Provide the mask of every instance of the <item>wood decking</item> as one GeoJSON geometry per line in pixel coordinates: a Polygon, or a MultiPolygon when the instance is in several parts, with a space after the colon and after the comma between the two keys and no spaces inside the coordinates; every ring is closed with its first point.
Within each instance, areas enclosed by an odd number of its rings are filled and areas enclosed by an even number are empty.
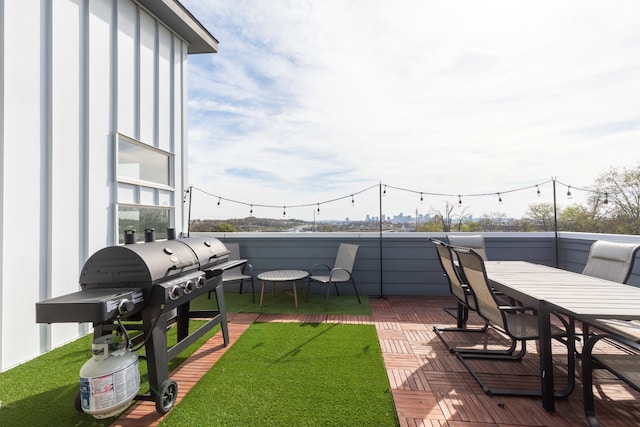
{"type": "MultiPolygon", "coordinates": [[[[231,346],[253,321],[375,324],[399,420],[401,426],[447,426],[451,427],[504,426],[586,426],[583,410],[579,360],[577,364],[577,379],[576,388],[569,398],[557,400],[555,414],[544,412],[539,397],[490,396],[485,393],[454,354],[450,353],[433,330],[434,325],[453,325],[456,321],[442,309],[446,306],[454,306],[452,298],[436,297],[389,296],[383,299],[370,297],[372,316],[231,314],[229,318],[231,346]]],[[[597,415],[604,427],[640,425],[640,395],[605,371],[597,371],[595,382],[597,415]]],[[[536,390],[539,386],[537,357],[534,344],[528,345],[528,353],[522,362],[494,361],[473,361],[475,369],[482,373],[484,380],[510,387],[536,390]]],[[[218,333],[204,346],[170,375],[180,384],[179,401],[197,381],[229,347],[222,346],[222,334],[218,333]]],[[[149,402],[137,402],[115,422],[112,426],[149,426],[158,424],[162,417],[156,413],[154,404],[149,402]]],[[[505,339],[494,332],[480,334],[449,332],[444,337],[457,345],[499,345],[505,339]]],[[[566,347],[554,344],[555,377],[559,388],[566,377],[566,347]]],[[[479,319],[472,317],[470,324],[480,324],[479,319]]]]}

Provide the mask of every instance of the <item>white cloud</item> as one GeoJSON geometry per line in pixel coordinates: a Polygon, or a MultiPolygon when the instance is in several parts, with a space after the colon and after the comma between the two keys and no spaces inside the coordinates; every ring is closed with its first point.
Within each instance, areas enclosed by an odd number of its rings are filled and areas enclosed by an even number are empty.
{"type": "MultiPolygon", "coordinates": [[[[588,187],[599,173],[610,166],[634,166],[640,157],[640,4],[632,0],[603,2],[587,1],[464,1],[460,2],[340,0],[327,1],[183,0],[184,5],[221,41],[219,54],[190,57],[190,178],[194,186],[229,199],[264,205],[309,204],[345,196],[381,182],[407,189],[435,193],[466,194],[506,192],[502,206],[496,204],[497,196],[469,197],[469,211],[476,215],[498,211],[520,217],[529,203],[548,201],[536,198],[534,192],[507,192],[557,178],[576,187],[588,187]]],[[[195,217],[247,216],[246,206],[229,203],[226,209],[210,208],[218,200],[201,196],[193,204],[195,217]]],[[[366,213],[377,215],[377,194],[366,196],[371,202],[336,208],[337,217],[363,218],[366,213]]],[[[386,212],[413,212],[419,196],[406,192],[386,212]]],[[[440,210],[443,197],[435,197],[429,203],[440,210]]],[[[261,216],[279,216],[278,210],[256,213],[261,216]]],[[[419,209],[426,214],[431,207],[425,202],[419,209]]],[[[552,191],[549,183],[543,193],[548,199],[552,191]]]]}

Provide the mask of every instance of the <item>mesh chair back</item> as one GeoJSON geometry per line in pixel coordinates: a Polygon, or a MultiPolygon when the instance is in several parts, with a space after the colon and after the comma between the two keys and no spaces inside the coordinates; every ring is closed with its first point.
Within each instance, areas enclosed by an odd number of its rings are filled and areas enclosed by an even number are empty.
{"type": "MultiPolygon", "coordinates": [[[[240,276],[242,276],[242,267],[240,266],[223,271],[223,281],[236,280],[240,276]]],[[[225,247],[229,250],[229,261],[234,260],[240,260],[240,248],[238,243],[225,243],[225,247]]]]}
{"type": "Polygon", "coordinates": [[[505,330],[507,329],[501,312],[498,308],[499,304],[494,295],[486,274],[483,257],[474,250],[466,248],[452,247],[452,251],[454,251],[458,258],[462,272],[466,280],[466,284],[471,288],[475,298],[477,311],[481,316],[495,325],[505,330]]]}
{"type": "Polygon", "coordinates": [[[334,266],[334,268],[341,268],[347,271],[336,270],[333,274],[333,281],[345,281],[349,280],[351,274],[355,263],[356,257],[359,247],[359,245],[340,243],[334,266]]]}
{"type": "Polygon", "coordinates": [[[453,234],[448,234],[447,237],[450,245],[455,246],[466,248],[471,248],[481,256],[483,260],[488,260],[486,253],[486,250],[484,238],[482,235],[475,235],[453,234]]]}
{"type": "Polygon", "coordinates": [[[466,302],[466,295],[459,277],[455,269],[452,254],[447,244],[439,240],[434,239],[430,239],[435,245],[437,252],[439,261],[448,280],[451,292],[455,297],[464,302],[466,302]]]}
{"type": "Polygon", "coordinates": [[[591,276],[620,283],[626,283],[632,271],[636,255],[640,245],[633,243],[626,243],[603,241],[596,241],[591,246],[587,262],[582,274],[591,276]]]}

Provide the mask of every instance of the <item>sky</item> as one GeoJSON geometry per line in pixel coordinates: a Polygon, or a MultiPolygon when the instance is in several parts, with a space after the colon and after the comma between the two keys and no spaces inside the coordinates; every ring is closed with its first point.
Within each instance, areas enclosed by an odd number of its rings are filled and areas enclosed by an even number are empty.
{"type": "Polygon", "coordinates": [[[555,179],[558,208],[584,202],[597,177],[610,168],[636,167],[640,160],[640,2],[634,0],[588,1],[552,1],[314,0],[180,0],[220,43],[218,53],[190,55],[188,77],[188,129],[192,219],[220,219],[249,217],[363,220],[366,216],[425,215],[444,211],[447,204],[456,206],[453,215],[501,214],[507,217],[522,218],[531,203],[553,203],[553,183],[555,179]]]}

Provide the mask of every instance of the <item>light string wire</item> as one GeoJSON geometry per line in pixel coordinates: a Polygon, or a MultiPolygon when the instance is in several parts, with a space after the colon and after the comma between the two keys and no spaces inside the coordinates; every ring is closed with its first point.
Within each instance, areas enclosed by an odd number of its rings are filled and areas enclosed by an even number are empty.
{"type": "Polygon", "coordinates": [[[196,190],[208,196],[218,199],[218,206],[223,201],[233,203],[250,207],[252,213],[254,207],[283,209],[292,208],[317,207],[319,212],[320,205],[331,203],[350,198],[353,204],[354,196],[364,193],[376,187],[383,187],[385,195],[387,189],[391,189],[415,194],[419,194],[421,199],[425,196],[457,197],[459,204],[462,204],[462,198],[477,197],[497,196],[502,203],[502,195],[534,189],[540,195],[540,187],[552,182],[563,185],[568,188],[568,194],[571,189],[597,194],[601,193],[599,191],[587,188],[569,185],[557,180],[556,177],[552,179],[539,183],[521,187],[499,191],[476,193],[442,193],[416,190],[389,185],[381,183],[372,185],[364,189],[339,197],[318,202],[301,204],[281,204],[277,205],[271,204],[257,204],[233,199],[214,194],[210,192],[194,186],[190,186],[186,192],[196,190]]]}
{"type": "Polygon", "coordinates": [[[356,192],[348,194],[348,195],[318,202],[312,203],[291,205],[287,204],[274,205],[250,203],[242,201],[226,198],[192,186],[191,188],[199,191],[207,195],[218,199],[219,202],[224,201],[238,204],[252,207],[273,208],[293,208],[314,207],[325,204],[331,203],[350,198],[353,200],[353,197],[363,193],[379,186],[379,184],[376,184],[356,192]]]}

